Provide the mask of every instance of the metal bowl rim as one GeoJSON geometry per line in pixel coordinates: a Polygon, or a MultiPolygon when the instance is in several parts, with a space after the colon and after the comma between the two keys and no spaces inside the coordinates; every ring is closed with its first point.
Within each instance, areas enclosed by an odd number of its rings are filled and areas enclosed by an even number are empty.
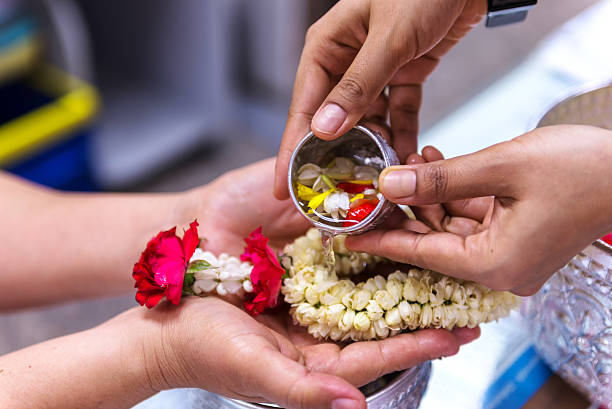
{"type": "MultiPolygon", "coordinates": [[[[580,86],[575,87],[568,91],[560,95],[547,104],[546,108],[541,111],[538,115],[533,117],[529,122],[529,126],[527,127],[527,131],[531,131],[539,127],[539,124],[550,111],[566,102],[583,95],[609,87],[612,88],[612,79],[601,81],[592,81],[580,86]]],[[[598,245],[602,250],[612,254],[612,245],[609,244],[600,239],[599,239],[590,245],[598,245]]]]}
{"type": "Polygon", "coordinates": [[[573,88],[566,92],[561,93],[556,97],[548,102],[545,108],[541,110],[538,114],[533,116],[528,122],[527,131],[531,131],[537,128],[541,120],[552,110],[563,103],[568,101],[574,98],[603,88],[612,87],[612,78],[604,81],[592,81],[573,88]]]}

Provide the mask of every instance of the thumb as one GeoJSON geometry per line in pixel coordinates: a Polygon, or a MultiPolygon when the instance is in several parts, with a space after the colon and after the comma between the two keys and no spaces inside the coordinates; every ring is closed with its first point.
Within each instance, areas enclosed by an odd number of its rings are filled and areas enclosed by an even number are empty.
{"type": "Polygon", "coordinates": [[[258,359],[258,368],[252,378],[258,380],[256,387],[265,398],[287,409],[366,409],[365,396],[355,387],[340,377],[307,370],[304,366],[276,351],[271,351],[258,359]],[[265,365],[260,364],[265,361],[265,365]]]}
{"type": "Polygon", "coordinates": [[[330,92],[314,116],[311,125],[313,132],[322,139],[332,140],[344,134],[361,119],[369,107],[379,96],[401,64],[399,59],[395,57],[396,53],[391,53],[381,37],[370,34],[367,38],[359,52],[339,82],[330,92]]]}
{"type": "Polygon", "coordinates": [[[427,163],[402,166],[394,166],[384,169],[379,178],[380,190],[386,198],[395,203],[413,205],[423,205],[448,202],[455,200],[487,196],[506,197],[515,198],[521,186],[522,171],[528,163],[524,155],[514,149],[511,141],[499,144],[475,153],[454,158],[427,163]]]}

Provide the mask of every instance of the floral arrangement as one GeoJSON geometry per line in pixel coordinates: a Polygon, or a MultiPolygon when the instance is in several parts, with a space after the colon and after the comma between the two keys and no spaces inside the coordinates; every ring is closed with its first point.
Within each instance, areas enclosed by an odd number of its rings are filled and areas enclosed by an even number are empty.
{"type": "Polygon", "coordinates": [[[161,232],[149,242],[139,261],[134,265],[133,274],[137,289],[136,300],[141,305],[152,308],[165,296],[172,304],[178,304],[182,295],[195,295],[199,296],[235,294],[243,298],[245,310],[254,316],[278,305],[282,293],[285,302],[291,306],[290,313],[297,324],[308,327],[308,332],[318,339],[328,338],[335,341],[383,339],[406,330],[422,328],[436,328],[471,327],[503,317],[519,305],[519,298],[510,293],[493,291],[479,284],[449,277],[428,270],[403,266],[385,277],[369,273],[390,262],[376,256],[348,251],[344,245],[344,236],[334,237],[335,265],[333,269],[326,267],[320,234],[315,228],[286,246],[280,260],[270,248],[261,228],[256,229],[245,239],[246,247],[240,258],[223,254],[217,256],[198,247],[197,221],[193,221],[181,240],[176,234],[176,228],[161,232]]]}
{"type": "Polygon", "coordinates": [[[282,278],[285,271],[280,265],[278,259],[268,245],[268,239],[262,235],[261,227],[252,232],[245,240],[246,244],[244,253],[238,258],[223,254],[218,257],[197,247],[200,240],[197,233],[198,222],[193,221],[181,240],[176,234],[176,227],[160,233],[149,242],[139,261],[134,265],[133,276],[137,290],[136,301],[141,305],[152,309],[164,296],[172,303],[177,305],[182,295],[196,295],[203,296],[213,293],[220,295],[237,294],[243,296],[245,309],[253,315],[257,315],[267,308],[275,307],[278,301],[282,278]]]}

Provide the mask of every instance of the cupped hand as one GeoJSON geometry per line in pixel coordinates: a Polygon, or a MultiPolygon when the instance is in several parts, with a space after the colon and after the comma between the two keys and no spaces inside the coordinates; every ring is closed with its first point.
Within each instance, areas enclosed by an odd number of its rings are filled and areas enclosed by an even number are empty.
{"type": "Polygon", "coordinates": [[[190,192],[192,202],[194,202],[200,225],[200,236],[207,240],[201,247],[214,253],[227,253],[231,255],[240,255],[244,247],[244,238],[257,227],[262,226],[264,235],[269,238],[272,247],[279,250],[285,245],[306,232],[310,224],[298,211],[290,200],[277,200],[273,194],[273,177],[274,159],[267,159],[225,174],[208,185],[190,192]]]}
{"type": "Polygon", "coordinates": [[[565,125],[537,129],[514,139],[466,156],[443,160],[438,151],[429,150],[429,164],[415,158],[412,164],[387,168],[379,177],[381,192],[392,202],[425,207],[417,208],[421,216],[421,222],[408,222],[401,226],[377,230],[347,240],[345,245],[352,250],[368,252],[461,278],[476,281],[496,290],[509,290],[521,295],[534,294],[551,275],[591,242],[612,230],[612,178],[612,132],[588,126],[565,125]]]}
{"type": "Polygon", "coordinates": [[[152,311],[138,310],[139,314],[151,324],[146,334],[147,368],[155,390],[176,387],[197,387],[230,397],[252,402],[272,402],[289,409],[297,408],[304,409],[332,408],[337,409],[366,408],[365,398],[357,388],[387,373],[402,370],[432,359],[455,354],[460,346],[478,337],[480,329],[426,330],[400,335],[381,341],[359,342],[343,346],[335,343],[316,341],[301,328],[294,325],[286,309],[281,309],[253,318],[241,309],[215,297],[200,298],[192,297],[184,300],[178,308],[162,304],[152,311]]]}
{"type": "Polygon", "coordinates": [[[464,0],[454,1],[438,0],[418,1],[396,0],[355,0],[339,2],[309,29],[297,72],[292,100],[276,166],[274,193],[279,198],[289,197],[286,176],[290,155],[300,139],[312,129],[319,138],[334,139],[343,134],[365,116],[379,115],[386,121],[388,111],[394,137],[392,143],[402,160],[416,150],[416,138],[418,130],[418,113],[421,102],[422,85],[426,78],[436,67],[440,58],[452,48],[485,14],[487,1],[483,0],[464,0]],[[388,88],[388,98],[382,90],[388,88]]]}

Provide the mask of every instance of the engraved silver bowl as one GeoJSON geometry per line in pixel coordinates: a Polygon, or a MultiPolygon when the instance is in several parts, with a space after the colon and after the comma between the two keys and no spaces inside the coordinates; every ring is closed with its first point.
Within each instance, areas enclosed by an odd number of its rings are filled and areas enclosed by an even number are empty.
{"type": "MultiPolygon", "coordinates": [[[[537,294],[527,299],[522,311],[528,322],[536,349],[548,364],[565,380],[583,393],[593,402],[612,403],[612,247],[599,239],[576,256],[564,267],[552,276],[537,294]]],[[[552,106],[537,123],[537,127],[558,124],[579,124],[596,126],[612,130],[612,83],[576,92],[552,106]]],[[[601,177],[612,177],[608,174],[601,177]]]]}
{"type": "MultiPolygon", "coordinates": [[[[431,371],[431,363],[427,362],[399,373],[386,375],[371,383],[361,388],[366,396],[368,409],[417,409],[425,392],[431,371]]],[[[278,408],[278,406],[267,404],[249,403],[220,396],[203,390],[193,389],[188,389],[184,397],[185,407],[196,409],[255,409],[278,408]]]]}

